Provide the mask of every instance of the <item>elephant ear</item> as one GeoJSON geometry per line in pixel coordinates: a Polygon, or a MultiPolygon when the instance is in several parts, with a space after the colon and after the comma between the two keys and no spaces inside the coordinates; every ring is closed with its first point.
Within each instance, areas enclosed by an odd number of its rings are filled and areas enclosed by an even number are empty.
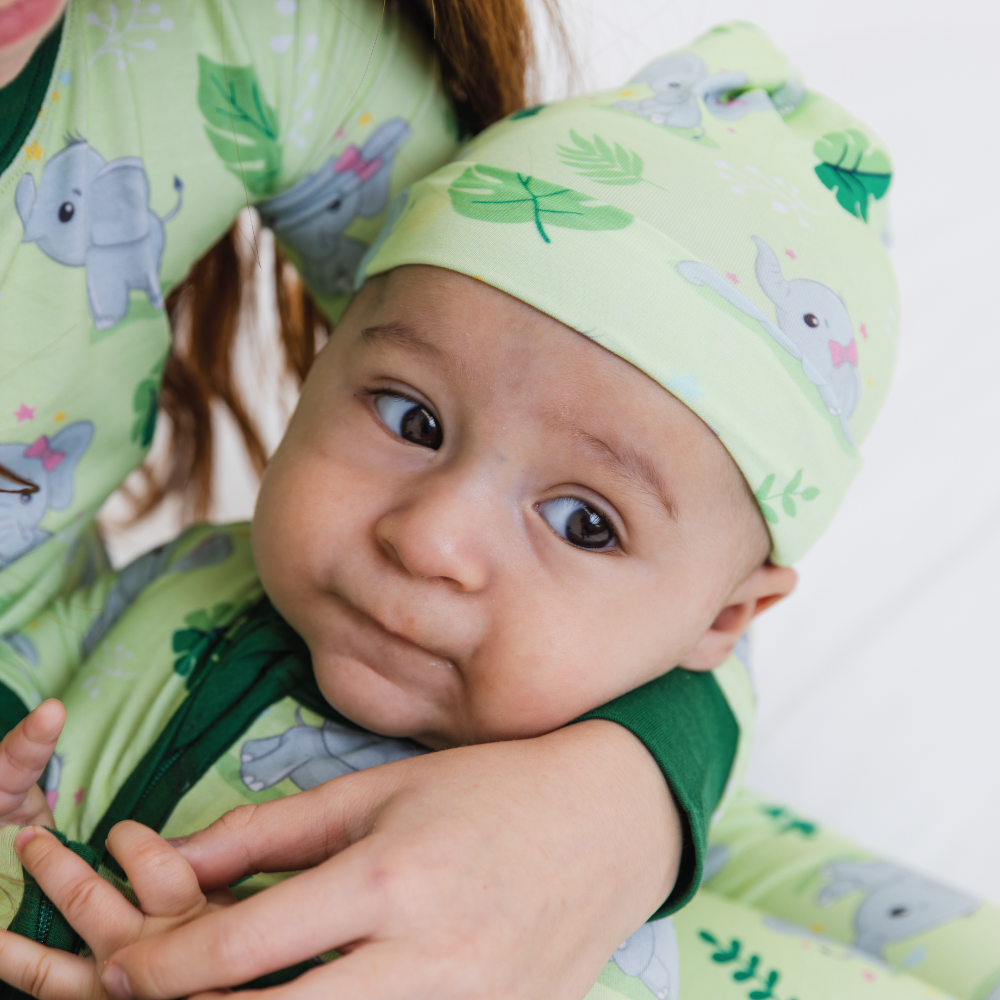
{"type": "Polygon", "coordinates": [[[630,81],[634,83],[649,83],[663,76],[679,76],[683,79],[689,80],[693,83],[707,75],[707,67],[703,59],[695,53],[687,52],[681,52],[663,56],[647,66],[630,81]]]}
{"type": "Polygon", "coordinates": [[[769,245],[761,238],[753,235],[752,239],[757,247],[758,252],[755,267],[757,279],[761,288],[776,306],[781,306],[783,301],[790,295],[789,283],[783,276],[777,256],[769,245]]]}
{"type": "Polygon", "coordinates": [[[28,221],[36,198],[36,189],[34,177],[29,173],[25,173],[19,181],[15,191],[15,205],[23,226],[27,229],[28,221]]]}
{"type": "Polygon", "coordinates": [[[90,182],[87,201],[90,221],[90,237],[93,244],[99,246],[110,246],[137,241],[145,237],[149,230],[149,183],[140,158],[129,157],[115,160],[102,167],[90,182]]]}
{"type": "Polygon", "coordinates": [[[95,425],[88,421],[80,421],[66,427],[49,440],[49,449],[54,452],[60,452],[65,456],[49,473],[50,498],[49,505],[52,509],[61,510],[69,506],[73,497],[73,482],[76,466],[92,440],[95,425]]]}

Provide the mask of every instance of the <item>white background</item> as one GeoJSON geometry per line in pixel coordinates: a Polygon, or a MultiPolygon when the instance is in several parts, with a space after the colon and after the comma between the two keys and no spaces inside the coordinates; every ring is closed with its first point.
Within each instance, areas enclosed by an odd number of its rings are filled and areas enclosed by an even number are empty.
{"type": "MultiPolygon", "coordinates": [[[[836,98],[880,134],[893,156],[893,253],[902,289],[904,348],[892,396],[864,451],[867,463],[833,528],[801,565],[798,593],[763,618],[755,636],[761,724],[750,784],[878,850],[1000,903],[1000,653],[997,648],[1000,550],[1000,471],[996,442],[1000,421],[1000,304],[998,300],[1000,149],[997,131],[1000,6],[980,0],[952,0],[947,4],[893,0],[672,0],[562,0],[579,68],[573,91],[617,86],[657,54],[682,46],[712,25],[734,18],[758,23],[787,51],[809,86],[836,98]]],[[[241,362],[270,441],[277,439],[293,395],[269,386],[277,363],[265,291],[256,337],[244,338],[241,362]]],[[[255,488],[234,440],[228,439],[214,519],[229,520],[250,516],[255,488]]],[[[167,512],[139,531],[115,537],[119,560],[171,534],[175,513],[167,512]]],[[[551,59],[542,79],[544,97],[566,93],[566,72],[551,59]]]]}

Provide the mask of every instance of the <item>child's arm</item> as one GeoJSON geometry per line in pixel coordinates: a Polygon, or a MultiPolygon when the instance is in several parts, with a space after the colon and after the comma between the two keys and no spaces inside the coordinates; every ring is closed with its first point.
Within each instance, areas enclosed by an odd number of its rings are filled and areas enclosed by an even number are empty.
{"type": "Polygon", "coordinates": [[[55,699],[43,702],[16,725],[0,742],[0,826],[17,825],[28,826],[33,825],[54,826],[52,812],[38,781],[45,769],[54,750],[66,718],[65,708],[55,699]]]}
{"type": "Polygon", "coordinates": [[[638,739],[617,725],[590,720],[539,738],[442,751],[350,774],[289,798],[236,809],[179,848],[206,886],[223,885],[257,870],[311,869],[193,924],[118,952],[108,964],[104,981],[116,997],[171,998],[241,983],[347,943],[349,954],[281,988],[281,997],[354,996],[383,1000],[405,994],[469,1000],[535,996],[566,1000],[585,994],[612,953],[671,892],[681,847],[679,822],[663,775],[638,739]]]}
{"type": "Polygon", "coordinates": [[[85,957],[46,946],[11,931],[0,931],[0,979],[42,1000],[70,997],[107,998],[100,976],[108,957],[116,950],[154,934],[169,930],[219,907],[221,897],[210,902],[201,891],[191,866],[165,841],[147,827],[128,821],[116,825],[109,834],[107,847],[127,875],[139,904],[135,905],[85,861],[41,827],[29,827],[18,834],[13,845],[23,865],[92,951],[85,957]]]}

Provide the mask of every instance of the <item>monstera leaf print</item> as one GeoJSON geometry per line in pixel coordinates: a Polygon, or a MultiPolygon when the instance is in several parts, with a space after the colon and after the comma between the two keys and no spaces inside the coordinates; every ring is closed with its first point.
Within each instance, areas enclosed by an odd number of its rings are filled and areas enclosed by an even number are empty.
{"type": "Polygon", "coordinates": [[[822,161],[814,170],[825,186],[836,193],[837,200],[847,211],[867,222],[869,195],[879,200],[887,193],[891,180],[891,165],[887,154],[880,150],[870,149],[868,138],[858,130],[850,129],[842,132],[828,133],[815,143],[814,152],[822,161]]]}
{"type": "Polygon", "coordinates": [[[232,173],[244,182],[251,196],[260,197],[273,193],[281,167],[282,160],[277,113],[264,98],[254,68],[250,66],[223,66],[199,54],[199,82],[197,96],[199,106],[205,119],[205,131],[216,152],[232,173]]]}
{"type": "Polygon", "coordinates": [[[594,198],[581,192],[525,174],[513,172],[489,165],[478,164],[469,168],[450,185],[449,192],[453,208],[460,214],[480,221],[514,224],[533,223],[538,233],[546,243],[552,243],[545,226],[594,231],[623,229],[633,221],[632,215],[612,206],[593,204],[594,198]]]}

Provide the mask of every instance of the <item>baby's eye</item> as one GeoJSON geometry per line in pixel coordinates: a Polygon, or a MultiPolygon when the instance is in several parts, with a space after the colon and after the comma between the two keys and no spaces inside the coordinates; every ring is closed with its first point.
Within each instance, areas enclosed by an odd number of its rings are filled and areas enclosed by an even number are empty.
{"type": "Polygon", "coordinates": [[[538,505],[539,512],[556,533],[575,546],[587,549],[600,549],[609,547],[616,542],[615,532],[610,522],[599,512],[578,499],[571,497],[561,497],[538,505]]]}
{"type": "Polygon", "coordinates": [[[442,443],[443,435],[437,419],[429,409],[415,400],[400,395],[380,394],[375,398],[375,405],[380,417],[387,428],[402,439],[415,444],[435,450],[439,449],[442,443]]]}

